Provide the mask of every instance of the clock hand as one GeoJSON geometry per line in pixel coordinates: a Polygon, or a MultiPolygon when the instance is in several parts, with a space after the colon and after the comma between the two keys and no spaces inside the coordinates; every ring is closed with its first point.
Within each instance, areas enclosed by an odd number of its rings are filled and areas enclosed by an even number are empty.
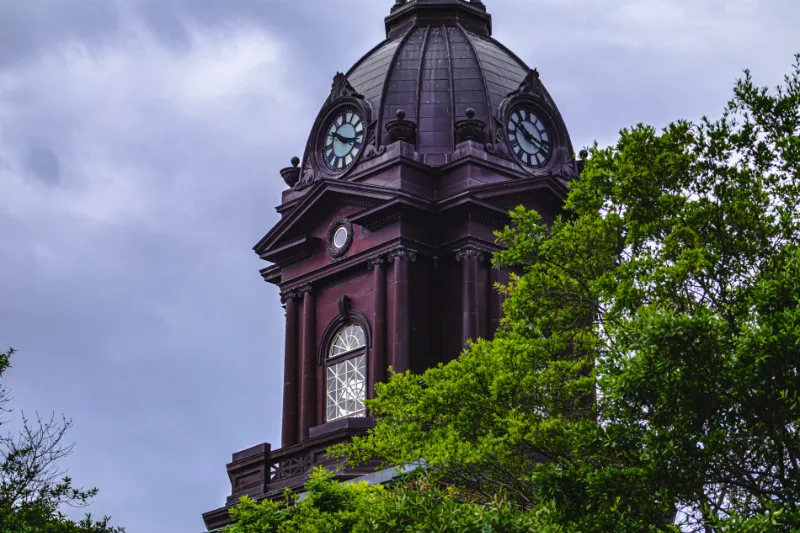
{"type": "Polygon", "coordinates": [[[524,124],[520,124],[520,129],[521,129],[526,140],[536,145],[539,149],[543,151],[547,151],[544,146],[542,142],[534,137],[530,132],[528,132],[526,127],[524,124]]]}
{"type": "Polygon", "coordinates": [[[333,134],[339,141],[343,143],[354,144],[355,140],[358,138],[355,137],[351,138],[345,137],[343,136],[338,133],[333,133],[333,134]]]}
{"type": "Polygon", "coordinates": [[[524,138],[529,142],[536,142],[535,139],[532,134],[528,131],[526,126],[525,126],[524,123],[520,124],[520,129],[522,133],[524,138]]]}

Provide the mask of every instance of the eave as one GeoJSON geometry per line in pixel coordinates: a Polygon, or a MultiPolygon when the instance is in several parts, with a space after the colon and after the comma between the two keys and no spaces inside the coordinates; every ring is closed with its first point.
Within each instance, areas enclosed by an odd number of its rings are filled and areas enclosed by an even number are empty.
{"type": "Polygon", "coordinates": [[[326,214],[324,207],[327,203],[361,205],[365,207],[371,207],[394,197],[396,192],[382,187],[329,179],[323,179],[316,183],[306,194],[254,247],[254,251],[260,256],[271,253],[273,247],[288,235],[293,228],[298,233],[306,233],[295,229],[302,224],[301,230],[310,227],[326,214]]]}

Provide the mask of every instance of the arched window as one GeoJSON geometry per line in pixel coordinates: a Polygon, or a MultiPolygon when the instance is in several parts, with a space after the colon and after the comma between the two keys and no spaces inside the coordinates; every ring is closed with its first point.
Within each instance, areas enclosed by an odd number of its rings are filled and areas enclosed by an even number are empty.
{"type": "Polygon", "coordinates": [[[367,382],[366,349],[367,345],[364,329],[359,325],[350,323],[339,329],[332,341],[328,350],[326,365],[326,389],[327,395],[326,422],[349,417],[363,416],[367,413],[364,403],[366,396],[367,382]]]}

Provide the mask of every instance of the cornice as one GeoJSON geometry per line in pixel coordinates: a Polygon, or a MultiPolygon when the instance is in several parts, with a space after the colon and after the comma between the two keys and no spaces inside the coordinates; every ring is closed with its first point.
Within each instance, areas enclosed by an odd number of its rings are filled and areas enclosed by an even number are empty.
{"type": "Polygon", "coordinates": [[[434,249],[422,243],[410,241],[402,237],[398,237],[368,251],[350,256],[339,262],[331,263],[317,270],[302,275],[292,280],[282,288],[284,292],[296,290],[304,286],[313,285],[354,268],[362,268],[375,258],[386,257],[390,263],[388,256],[392,251],[405,250],[413,251],[415,255],[433,257],[434,249]]]}
{"type": "MultiPolygon", "coordinates": [[[[372,185],[348,182],[335,179],[321,179],[311,186],[306,194],[290,212],[286,213],[282,219],[255,245],[254,250],[259,255],[266,253],[294,224],[301,222],[308,222],[305,216],[314,205],[327,195],[341,195],[345,200],[349,199],[351,201],[356,197],[372,199],[372,206],[395,197],[395,192],[386,188],[372,185]]],[[[368,200],[364,200],[363,204],[368,204],[368,200]]]]}

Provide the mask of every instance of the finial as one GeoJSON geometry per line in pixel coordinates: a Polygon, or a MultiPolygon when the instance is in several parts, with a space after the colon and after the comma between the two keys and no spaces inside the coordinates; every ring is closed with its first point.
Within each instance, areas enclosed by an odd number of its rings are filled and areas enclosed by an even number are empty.
{"type": "Polygon", "coordinates": [[[403,109],[399,109],[396,113],[396,120],[389,121],[386,125],[386,128],[389,133],[390,138],[392,142],[403,141],[412,144],[416,144],[416,133],[417,125],[412,121],[406,119],[406,114],[403,109]]]}
{"type": "Polygon", "coordinates": [[[518,89],[509,93],[507,96],[510,97],[523,93],[531,94],[537,97],[542,98],[544,95],[544,89],[540,78],[540,74],[536,68],[529,71],[525,79],[521,83],[518,89]]]}
{"type": "Polygon", "coordinates": [[[300,170],[298,167],[300,163],[300,159],[296,156],[291,159],[291,167],[287,167],[279,171],[286,184],[291,188],[295,186],[298,182],[300,177],[300,170]]]}
{"type": "Polygon", "coordinates": [[[579,153],[580,158],[576,163],[577,170],[579,175],[581,175],[585,167],[586,161],[589,155],[588,151],[586,149],[582,149],[579,153]]]}
{"type": "Polygon", "coordinates": [[[466,111],[466,119],[457,121],[455,123],[456,140],[457,144],[467,141],[472,141],[483,142],[486,125],[482,120],[475,119],[476,111],[472,108],[468,108],[466,111]]]}

